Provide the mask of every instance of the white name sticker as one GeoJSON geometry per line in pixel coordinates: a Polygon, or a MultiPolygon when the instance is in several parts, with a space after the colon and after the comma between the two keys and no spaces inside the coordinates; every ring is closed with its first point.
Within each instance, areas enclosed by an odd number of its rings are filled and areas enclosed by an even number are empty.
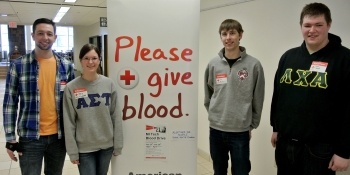
{"type": "Polygon", "coordinates": [[[64,91],[64,89],[66,86],[67,82],[65,81],[61,81],[60,84],[60,91],[64,91]]]}
{"type": "Polygon", "coordinates": [[[227,82],[227,74],[223,74],[225,73],[221,74],[217,74],[216,77],[216,84],[226,84],[227,82]]]}
{"type": "Polygon", "coordinates": [[[88,97],[87,90],[86,88],[77,88],[79,89],[75,89],[73,90],[75,98],[76,99],[88,97]]]}
{"type": "Polygon", "coordinates": [[[328,63],[326,62],[317,61],[313,61],[311,67],[310,66],[310,71],[316,72],[320,72],[324,73],[325,72],[328,65],[328,63]]]}

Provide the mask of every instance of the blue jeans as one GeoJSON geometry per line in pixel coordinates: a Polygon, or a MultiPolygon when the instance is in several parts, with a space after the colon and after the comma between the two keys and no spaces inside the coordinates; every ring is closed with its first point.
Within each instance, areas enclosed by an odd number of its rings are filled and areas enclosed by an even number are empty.
{"type": "Polygon", "coordinates": [[[79,153],[79,160],[80,164],[78,166],[78,170],[79,168],[80,175],[106,175],[108,171],[110,161],[114,150],[112,146],[110,148],[98,150],[98,151],[87,153],[79,153]]]}
{"type": "Polygon", "coordinates": [[[19,138],[19,143],[23,149],[23,155],[19,157],[19,162],[22,174],[23,175],[40,175],[41,173],[43,159],[44,157],[44,173],[47,175],[61,175],[64,164],[66,154],[65,143],[64,139],[58,139],[57,134],[47,136],[41,136],[39,140],[32,140],[22,137],[19,138]]]}
{"type": "Polygon", "coordinates": [[[250,140],[249,131],[243,132],[225,132],[217,130],[210,128],[210,152],[213,163],[214,175],[227,175],[228,164],[229,154],[231,158],[231,170],[232,174],[237,175],[248,175],[251,169],[251,166],[249,158],[250,154],[250,148],[249,144],[250,140]]]}
{"type": "Polygon", "coordinates": [[[306,143],[293,139],[289,139],[281,137],[278,137],[275,153],[275,157],[277,166],[277,175],[335,175],[336,173],[328,168],[329,163],[334,153],[333,148],[330,144],[320,143],[306,143]]]}

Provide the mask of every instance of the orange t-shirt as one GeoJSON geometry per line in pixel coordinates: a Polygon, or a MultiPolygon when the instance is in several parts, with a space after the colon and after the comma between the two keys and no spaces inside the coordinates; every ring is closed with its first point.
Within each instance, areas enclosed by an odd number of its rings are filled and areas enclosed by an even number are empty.
{"type": "Polygon", "coordinates": [[[56,61],[54,57],[52,57],[48,59],[39,58],[37,59],[39,63],[39,75],[38,82],[40,97],[40,135],[49,135],[56,134],[58,131],[58,125],[56,107],[55,93],[56,71],[56,61]]]}

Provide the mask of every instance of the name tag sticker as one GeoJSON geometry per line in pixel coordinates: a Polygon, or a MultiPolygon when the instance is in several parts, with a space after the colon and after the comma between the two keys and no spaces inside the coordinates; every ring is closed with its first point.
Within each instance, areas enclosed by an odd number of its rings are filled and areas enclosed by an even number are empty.
{"type": "Polygon", "coordinates": [[[227,74],[223,73],[224,74],[217,74],[216,77],[216,84],[226,84],[227,82],[227,74]]]}
{"type": "Polygon", "coordinates": [[[66,86],[67,82],[65,81],[61,81],[60,84],[60,91],[64,91],[64,89],[66,86]]]}
{"type": "Polygon", "coordinates": [[[73,91],[75,99],[83,98],[88,97],[87,90],[86,88],[76,88],[78,89],[74,89],[73,91]]]}
{"type": "Polygon", "coordinates": [[[328,65],[328,64],[327,62],[313,61],[311,67],[310,66],[310,71],[316,72],[320,72],[324,73],[325,72],[328,65]]]}

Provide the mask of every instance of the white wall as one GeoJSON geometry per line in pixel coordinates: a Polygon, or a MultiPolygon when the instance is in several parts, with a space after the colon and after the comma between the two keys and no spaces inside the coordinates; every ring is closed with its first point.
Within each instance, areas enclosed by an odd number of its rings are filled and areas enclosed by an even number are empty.
{"type": "MultiPolygon", "coordinates": [[[[74,59],[75,69],[82,71],[80,62],[79,61],[79,53],[82,46],[88,43],[89,43],[89,37],[93,36],[100,35],[101,37],[102,46],[103,46],[103,35],[105,35],[109,32],[107,32],[107,27],[100,27],[100,23],[99,22],[89,26],[74,26],[74,59]]],[[[103,58],[103,56],[104,48],[102,47],[101,54],[103,58]]]]}
{"type": "MultiPolygon", "coordinates": [[[[200,135],[198,137],[198,146],[200,153],[207,153],[209,156],[209,124],[207,118],[207,113],[203,104],[204,99],[203,80],[203,76],[205,68],[209,60],[213,58],[223,46],[220,40],[218,30],[219,25],[224,19],[231,18],[235,19],[241,22],[244,30],[243,38],[241,41],[241,45],[246,47],[247,53],[260,59],[265,71],[266,87],[265,99],[262,119],[259,128],[253,131],[251,143],[251,155],[252,169],[251,174],[256,175],[269,175],[276,174],[276,169],[274,166],[274,150],[270,143],[270,138],[272,133],[272,129],[269,124],[269,116],[270,106],[273,88],[273,80],[274,76],[280,56],[288,49],[298,46],[302,43],[302,37],[299,24],[300,13],[304,5],[316,1],[304,0],[257,0],[244,3],[201,12],[201,16],[199,58],[199,73],[200,77],[199,84],[199,107],[198,126],[200,135]]],[[[348,31],[350,27],[349,19],[350,15],[350,1],[338,0],[320,0],[317,2],[323,2],[331,9],[333,22],[330,32],[338,35],[344,40],[342,44],[350,49],[350,35],[348,31]]],[[[350,171],[342,174],[350,175],[350,171]]]]}

